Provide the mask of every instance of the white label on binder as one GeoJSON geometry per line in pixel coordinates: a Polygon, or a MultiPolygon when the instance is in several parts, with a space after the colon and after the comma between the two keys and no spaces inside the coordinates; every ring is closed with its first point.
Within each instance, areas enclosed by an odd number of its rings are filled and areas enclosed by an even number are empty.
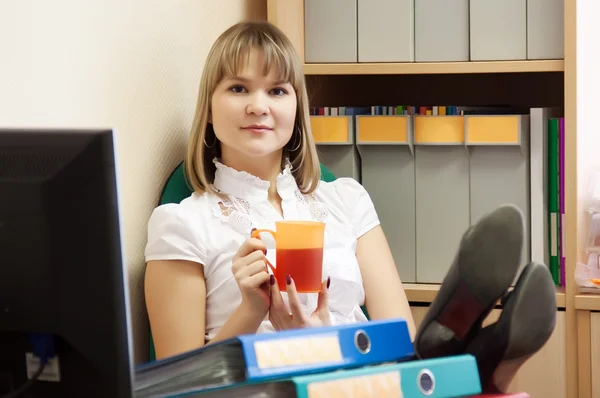
{"type": "Polygon", "coordinates": [[[345,378],[341,379],[316,382],[308,384],[308,398],[357,398],[362,397],[393,398],[399,398],[403,397],[401,386],[401,379],[399,371],[345,378]]]}
{"type": "Polygon", "coordinates": [[[558,256],[558,236],[557,238],[558,233],[557,229],[558,229],[558,213],[550,213],[550,226],[551,230],[550,231],[550,256],[558,256]]]}
{"type": "Polygon", "coordinates": [[[341,363],[343,358],[337,334],[330,334],[326,335],[307,337],[299,337],[263,340],[254,343],[254,348],[258,367],[262,369],[291,366],[297,366],[318,364],[341,363]]]}

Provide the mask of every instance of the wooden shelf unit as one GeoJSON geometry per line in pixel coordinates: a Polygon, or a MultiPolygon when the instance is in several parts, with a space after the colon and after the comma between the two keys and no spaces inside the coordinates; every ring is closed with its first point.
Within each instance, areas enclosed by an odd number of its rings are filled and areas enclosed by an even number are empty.
{"type": "MultiPolygon", "coordinates": [[[[433,301],[439,290],[441,285],[437,284],[404,283],[403,285],[408,298],[409,302],[414,303],[430,304],[433,301]]],[[[565,291],[564,287],[556,287],[556,297],[557,309],[565,309],[565,291]]],[[[596,304],[600,310],[600,296],[594,296],[598,299],[596,304]]]]}
{"type": "Polygon", "coordinates": [[[547,72],[564,72],[564,64],[562,60],[537,60],[533,61],[507,61],[485,62],[464,62],[400,63],[354,63],[326,64],[314,63],[304,64],[304,74],[309,75],[366,75],[373,74],[377,75],[400,74],[461,74],[484,73],[524,73],[547,72]]]}
{"type": "Polygon", "coordinates": [[[591,293],[587,294],[579,294],[575,295],[575,310],[596,311],[600,311],[600,295],[591,293]]]}
{"type": "MultiPolygon", "coordinates": [[[[408,104],[505,105],[535,107],[563,107],[567,134],[565,151],[566,211],[566,288],[557,288],[557,332],[550,347],[545,347],[540,357],[531,362],[527,380],[534,372],[537,385],[549,375],[544,366],[553,366],[551,379],[557,379],[557,397],[591,397],[592,387],[590,349],[590,311],[600,310],[600,296],[579,295],[573,273],[578,256],[578,241],[584,238],[579,228],[581,205],[578,201],[577,121],[576,104],[577,92],[576,65],[576,0],[564,0],[564,60],[477,62],[407,63],[344,63],[328,64],[304,63],[311,106],[369,106],[375,104],[408,104]],[[552,351],[552,357],[547,356],[547,351],[552,351]]],[[[292,41],[301,59],[305,60],[304,27],[304,0],[267,0],[268,20],[278,26],[292,41]]],[[[405,288],[414,310],[423,313],[436,295],[440,285],[406,283],[405,288]]]]}

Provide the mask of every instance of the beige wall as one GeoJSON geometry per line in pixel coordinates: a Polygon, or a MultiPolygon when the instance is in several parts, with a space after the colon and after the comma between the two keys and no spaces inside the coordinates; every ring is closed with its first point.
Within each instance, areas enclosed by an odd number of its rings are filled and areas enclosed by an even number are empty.
{"type": "Polygon", "coordinates": [[[242,19],[266,19],[266,0],[90,0],[20,0],[0,2],[0,126],[111,127],[116,129],[119,154],[123,234],[126,263],[129,270],[136,357],[137,362],[147,358],[147,324],[143,298],[143,252],[146,239],[146,223],[150,213],[157,202],[160,188],[169,172],[180,161],[193,115],[201,69],[210,45],[225,28],[242,19]]]}

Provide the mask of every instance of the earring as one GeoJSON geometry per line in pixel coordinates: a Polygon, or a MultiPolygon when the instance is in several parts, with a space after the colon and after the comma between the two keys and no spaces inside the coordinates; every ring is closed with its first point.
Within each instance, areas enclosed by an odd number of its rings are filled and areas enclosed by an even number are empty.
{"type": "Polygon", "coordinates": [[[212,148],[216,145],[217,139],[215,135],[212,145],[208,145],[206,141],[206,136],[203,141],[205,146],[210,149],[211,148],[212,148]]]}
{"type": "Polygon", "coordinates": [[[217,141],[217,138],[213,128],[212,123],[208,123],[205,132],[205,136],[203,141],[205,146],[210,149],[211,148],[212,148],[216,145],[217,141]],[[209,133],[212,133],[214,140],[212,144],[210,145],[207,144],[206,139],[207,136],[211,134],[209,133]]]}
{"type": "Polygon", "coordinates": [[[287,149],[291,152],[297,151],[300,147],[302,142],[300,129],[296,125],[293,135],[297,142],[292,149],[287,149]]]}

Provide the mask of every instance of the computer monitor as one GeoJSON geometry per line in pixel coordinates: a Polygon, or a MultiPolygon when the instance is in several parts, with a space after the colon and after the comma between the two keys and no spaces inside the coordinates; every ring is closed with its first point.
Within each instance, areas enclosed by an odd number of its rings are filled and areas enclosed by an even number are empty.
{"type": "Polygon", "coordinates": [[[132,396],[133,374],[129,304],[127,278],[122,256],[113,137],[112,130],[24,129],[0,129],[0,397],[11,396],[54,398],[82,397],[123,398],[132,396]],[[28,381],[28,366],[30,375],[38,369],[34,359],[26,359],[28,354],[43,352],[47,336],[53,336],[53,350],[58,360],[58,375],[55,368],[56,360],[51,360],[37,381],[28,381]],[[16,395],[20,387],[27,389],[26,393],[16,395]],[[40,379],[56,379],[60,381],[44,381],[40,379]]]}

